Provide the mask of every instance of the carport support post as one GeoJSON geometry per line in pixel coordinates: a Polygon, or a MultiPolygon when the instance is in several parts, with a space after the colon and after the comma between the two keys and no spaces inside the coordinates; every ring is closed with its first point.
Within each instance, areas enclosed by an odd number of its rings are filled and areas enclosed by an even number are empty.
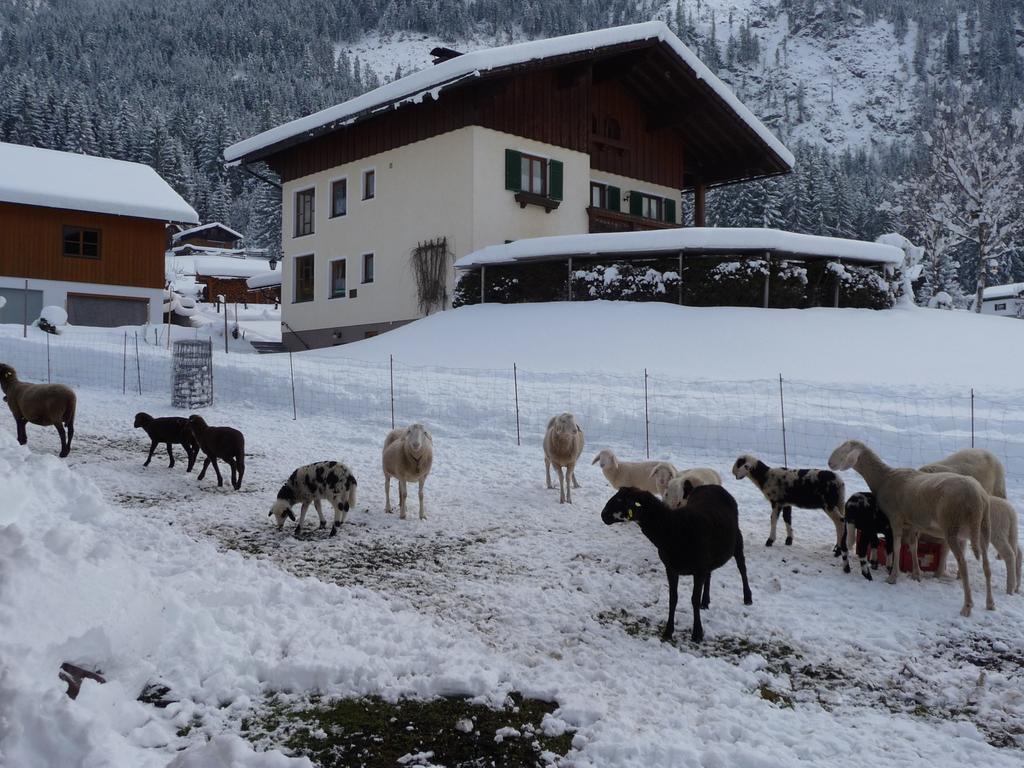
{"type": "Polygon", "coordinates": [[[480,303],[483,304],[486,302],[485,294],[486,296],[485,282],[486,266],[481,264],[480,277],[480,288],[481,292],[480,303]]]}
{"type": "Polygon", "coordinates": [[[51,384],[51,371],[50,348],[50,333],[46,333],[47,353],[47,382],[51,384]]]}
{"type": "Polygon", "coordinates": [[[683,254],[680,250],[678,257],[678,305],[683,305],[683,284],[682,280],[683,262],[683,254]]]}
{"type": "Polygon", "coordinates": [[[572,302],[573,300],[572,284],[573,268],[573,264],[572,257],[568,257],[568,273],[567,277],[568,297],[568,301],[572,302]]]}
{"type": "MultiPolygon", "coordinates": [[[[834,291],[833,304],[834,308],[839,308],[840,279],[840,274],[838,271],[834,273],[834,291]]],[[[837,260],[835,263],[841,266],[841,260],[837,260]]]]}
{"type": "Polygon", "coordinates": [[[771,258],[770,253],[765,253],[766,264],[766,268],[763,297],[763,308],[769,308],[770,288],[771,258]]]}

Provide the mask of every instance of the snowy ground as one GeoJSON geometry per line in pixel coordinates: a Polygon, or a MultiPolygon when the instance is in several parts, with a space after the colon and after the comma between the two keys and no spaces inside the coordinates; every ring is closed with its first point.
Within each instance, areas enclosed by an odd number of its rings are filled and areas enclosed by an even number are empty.
{"type": "MultiPolygon", "coordinates": [[[[1004,564],[994,560],[997,611],[959,618],[961,591],[956,583],[902,579],[896,587],[844,573],[830,552],[831,524],[821,512],[796,511],[794,546],[764,548],[768,509],[751,484],[726,479],[740,504],[754,604],[744,607],[734,567],[717,572],[702,647],[686,641],[690,610],[682,600],[675,643],[656,638],[666,615],[667,589],[656,553],[634,526],[602,526],[598,514],[610,491],[596,467],[582,466],[576,504],[561,506],[544,486],[541,454],[534,435],[517,448],[506,435],[435,425],[436,468],[427,485],[428,521],[385,515],[378,458],[386,423],[338,416],[292,420],[290,409],[222,402],[206,414],[211,423],[232,423],[247,434],[247,473],[241,493],[219,488],[157,458],[143,469],[146,441],[129,427],[135,410],[166,413],[166,394],[141,397],[81,386],[76,446],[65,463],[53,458],[58,445],[54,431],[30,427],[29,451],[14,444],[10,414],[0,413],[0,471],[8,504],[0,505],[0,755],[12,765],[64,764],[165,765],[177,750],[202,748],[206,737],[231,733],[271,691],[428,696],[460,693],[499,702],[510,689],[558,702],[557,718],[577,730],[566,766],[820,765],[873,752],[912,764],[1017,766],[1024,754],[1024,597],[1003,595],[1004,564]],[[335,540],[314,529],[300,539],[276,532],[266,514],[277,488],[295,465],[328,457],[347,461],[360,479],[360,503],[335,540]],[[55,671],[66,660],[101,666],[111,683],[86,686],[77,702],[66,700],[55,671]],[[162,680],[181,701],[162,710],[134,701],[147,681],[162,680]]],[[[724,474],[737,451],[669,443],[658,454],[716,467],[724,474]]],[[[593,437],[584,458],[606,444],[627,456],[636,446],[593,437]]],[[[356,380],[346,382],[351,399],[371,402],[377,395],[356,380]]],[[[1024,503],[1024,473],[1010,477],[1011,502],[1024,503]]],[[[0,360],[15,352],[21,340],[0,336],[0,360]]],[[[431,389],[457,406],[474,393],[431,389]]],[[[977,605],[982,606],[980,566],[970,564],[977,605]]],[[[220,741],[214,747],[246,751],[239,743],[220,741]]],[[[850,472],[849,491],[863,488],[850,472]]],[[[595,356],[591,369],[611,366],[595,356]]]]}

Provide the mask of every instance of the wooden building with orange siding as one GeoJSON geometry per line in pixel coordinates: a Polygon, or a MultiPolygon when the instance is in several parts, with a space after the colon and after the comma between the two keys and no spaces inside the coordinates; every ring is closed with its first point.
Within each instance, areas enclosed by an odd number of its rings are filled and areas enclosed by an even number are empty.
{"type": "Polygon", "coordinates": [[[113,326],[161,322],[164,286],[165,227],[168,222],[197,224],[196,212],[150,167],[140,164],[0,142],[0,294],[8,300],[0,311],[1,323],[33,322],[44,305],[64,307],[72,325],[113,326]]]}

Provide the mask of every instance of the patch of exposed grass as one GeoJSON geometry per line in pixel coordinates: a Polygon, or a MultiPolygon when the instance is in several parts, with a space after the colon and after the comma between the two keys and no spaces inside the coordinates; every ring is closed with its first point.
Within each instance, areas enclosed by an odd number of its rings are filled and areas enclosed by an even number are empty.
{"type": "Polygon", "coordinates": [[[376,697],[339,699],[312,697],[291,703],[274,696],[242,723],[242,734],[254,743],[283,746],[295,755],[303,755],[322,768],[393,768],[403,757],[407,766],[421,763],[442,764],[451,768],[490,766],[497,768],[521,768],[550,765],[555,756],[564,755],[571,747],[571,733],[548,737],[539,727],[545,713],[554,712],[556,704],[511,694],[504,708],[497,711],[461,698],[440,698],[427,701],[405,699],[393,704],[376,697]]]}

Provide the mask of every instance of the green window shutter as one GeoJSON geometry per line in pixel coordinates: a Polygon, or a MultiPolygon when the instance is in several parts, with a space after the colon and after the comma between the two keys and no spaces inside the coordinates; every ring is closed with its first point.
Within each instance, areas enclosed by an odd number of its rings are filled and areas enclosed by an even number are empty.
{"type": "Polygon", "coordinates": [[[516,192],[521,191],[521,152],[509,149],[505,149],[505,189],[516,192]]]}
{"type": "Polygon", "coordinates": [[[676,223],[676,200],[666,198],[664,201],[664,217],[666,222],[671,223],[676,223]]]}
{"type": "Polygon", "coordinates": [[[549,164],[549,179],[548,196],[552,199],[561,201],[563,198],[563,162],[550,159],[549,164]]]}
{"type": "Polygon", "coordinates": [[[606,187],[606,203],[608,210],[619,212],[621,209],[621,189],[610,185],[606,187]]]}
{"type": "Polygon", "coordinates": [[[643,206],[643,201],[640,192],[633,190],[630,191],[629,200],[630,214],[637,216],[642,216],[643,206]]]}

